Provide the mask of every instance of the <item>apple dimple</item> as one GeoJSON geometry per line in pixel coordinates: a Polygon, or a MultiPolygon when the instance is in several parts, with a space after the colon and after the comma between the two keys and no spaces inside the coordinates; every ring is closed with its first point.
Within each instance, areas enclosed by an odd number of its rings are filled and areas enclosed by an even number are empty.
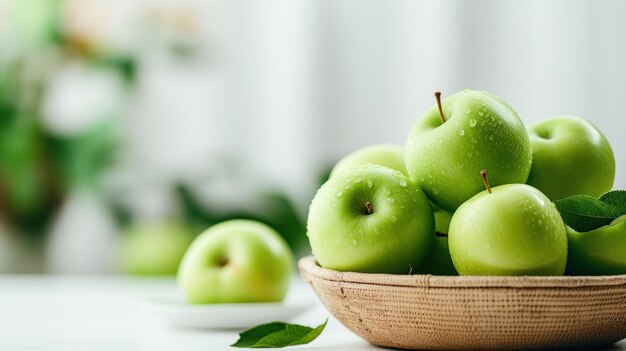
{"type": "Polygon", "coordinates": [[[364,205],[365,209],[365,214],[368,215],[372,214],[373,213],[373,209],[372,205],[370,201],[366,201],[364,205]]]}
{"type": "Polygon", "coordinates": [[[223,256],[222,256],[216,261],[216,265],[220,268],[222,268],[229,264],[229,259],[227,257],[223,256]]]}
{"type": "Polygon", "coordinates": [[[546,140],[552,139],[552,133],[550,130],[542,129],[537,131],[537,136],[542,139],[548,139],[546,140]]]}

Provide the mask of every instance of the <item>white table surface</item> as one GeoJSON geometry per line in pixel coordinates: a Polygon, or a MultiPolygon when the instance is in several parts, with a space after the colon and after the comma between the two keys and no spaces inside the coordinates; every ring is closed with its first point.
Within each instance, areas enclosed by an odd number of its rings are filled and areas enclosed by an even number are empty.
{"type": "MultiPolygon", "coordinates": [[[[177,296],[175,281],[171,278],[137,278],[114,276],[56,276],[0,275],[0,350],[200,350],[204,351],[238,349],[228,347],[238,339],[238,330],[226,331],[183,329],[173,327],[152,312],[145,304],[146,299],[165,296],[177,296]]],[[[318,350],[380,350],[353,334],[334,319],[330,318],[325,330],[318,339],[309,344],[287,349],[318,350]]],[[[317,303],[309,310],[290,321],[314,327],[330,316],[306,284],[297,277],[289,292],[299,297],[313,299],[317,303]]]]}
{"type": "MultiPolygon", "coordinates": [[[[177,294],[174,279],[158,278],[135,278],[111,276],[22,276],[0,275],[0,350],[200,350],[205,351],[235,349],[229,347],[237,338],[237,331],[193,330],[181,329],[170,326],[147,309],[144,300],[152,297],[177,294]]],[[[356,336],[331,317],[326,328],[319,338],[307,345],[292,347],[287,349],[314,350],[381,350],[356,336]]],[[[316,303],[310,310],[295,318],[292,322],[313,326],[322,322],[330,315],[301,280],[296,279],[289,294],[315,299],[316,303]]],[[[612,350],[626,350],[626,339],[613,346],[612,350]]]]}

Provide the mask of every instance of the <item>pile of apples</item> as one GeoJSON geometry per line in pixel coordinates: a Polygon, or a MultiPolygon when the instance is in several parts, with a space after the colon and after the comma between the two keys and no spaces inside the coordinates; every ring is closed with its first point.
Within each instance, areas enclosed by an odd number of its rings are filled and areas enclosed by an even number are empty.
{"type": "Polygon", "coordinates": [[[595,265],[597,274],[626,273],[626,253],[617,258],[602,250],[612,245],[610,236],[626,238],[626,221],[624,217],[591,233],[578,233],[565,225],[553,202],[572,195],[585,194],[596,197],[612,189],[615,176],[615,160],[610,144],[601,132],[587,121],[573,116],[554,117],[525,127],[515,111],[504,101],[488,92],[464,90],[441,101],[439,93],[435,93],[437,103],[420,117],[410,132],[405,146],[381,144],[359,150],[345,157],[334,168],[328,181],[319,189],[310,206],[307,231],[313,253],[320,265],[333,270],[371,273],[465,275],[564,275],[567,266],[576,267],[595,265]],[[568,241],[576,243],[577,252],[568,256],[568,241]],[[595,262],[570,262],[573,260],[591,260],[595,262]],[[593,236],[588,242],[581,235],[593,236]]]}
{"type": "MultiPolygon", "coordinates": [[[[615,175],[615,161],[611,147],[600,131],[583,119],[571,116],[556,117],[525,127],[515,111],[501,99],[486,92],[465,90],[441,101],[439,92],[434,94],[438,103],[424,113],[412,129],[405,146],[383,144],[370,146],[350,154],[335,165],[327,182],[319,189],[310,206],[307,231],[313,253],[320,265],[329,269],[370,273],[462,275],[563,275],[566,270],[571,274],[626,274],[626,215],[618,218],[610,224],[586,233],[579,233],[565,225],[553,202],[573,195],[584,194],[597,197],[612,189],[615,175]]],[[[212,226],[197,237],[186,252],[178,270],[178,282],[187,300],[194,304],[282,300],[287,292],[293,270],[294,260],[286,243],[278,233],[264,224],[248,220],[231,220],[212,226]]]]}

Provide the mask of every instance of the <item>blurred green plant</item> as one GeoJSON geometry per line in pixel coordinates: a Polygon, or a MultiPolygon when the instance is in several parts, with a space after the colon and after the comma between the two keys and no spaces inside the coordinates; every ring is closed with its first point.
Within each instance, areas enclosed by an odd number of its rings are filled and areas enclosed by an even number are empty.
{"type": "MultiPolygon", "coordinates": [[[[60,133],[49,130],[49,126],[43,124],[42,111],[43,102],[57,73],[71,63],[98,70],[106,70],[123,78],[125,92],[130,93],[135,86],[139,69],[139,58],[128,52],[119,52],[110,47],[104,47],[86,34],[66,32],[64,25],[68,15],[64,0],[13,0],[9,18],[0,18],[11,24],[11,42],[0,56],[0,225],[5,233],[11,231],[11,238],[28,239],[34,247],[41,247],[46,233],[63,203],[74,190],[81,189],[100,195],[103,191],[100,186],[102,176],[112,164],[117,142],[117,126],[114,116],[104,116],[82,130],[70,133],[60,133]]],[[[183,184],[168,184],[175,187],[183,210],[182,218],[148,225],[133,217],[130,210],[119,204],[116,198],[102,197],[114,214],[122,233],[122,263],[129,274],[173,274],[184,249],[202,229],[225,220],[240,218],[256,220],[268,224],[284,236],[289,245],[296,254],[308,252],[305,220],[290,198],[280,191],[268,191],[261,194],[251,194],[252,200],[263,205],[253,209],[238,209],[226,211],[203,205],[189,188],[183,184]],[[170,257],[163,263],[162,255],[170,257]]],[[[181,27],[176,33],[157,45],[163,46],[179,59],[191,59],[200,40],[192,35],[185,40],[185,33],[193,33],[197,29],[191,12],[185,10],[171,16],[171,11],[165,11],[154,21],[181,27]]]]}
{"type": "Polygon", "coordinates": [[[56,135],[42,126],[42,101],[49,87],[51,80],[63,63],[80,60],[94,67],[104,67],[120,73],[130,85],[135,78],[135,59],[123,55],[117,56],[113,54],[101,55],[94,52],[76,50],[75,39],[62,31],[62,0],[21,0],[13,2],[7,19],[12,26],[12,45],[4,45],[13,48],[0,57],[0,218],[10,230],[34,238],[41,238],[47,229],[69,189],[76,187],[96,188],[101,174],[110,163],[109,157],[114,146],[114,125],[111,118],[74,135],[56,135]]]}
{"type": "Polygon", "coordinates": [[[57,172],[49,154],[45,135],[34,117],[21,115],[15,116],[1,115],[2,125],[0,129],[0,210],[9,221],[9,225],[21,228],[23,232],[41,234],[60,201],[61,194],[58,184],[57,172]]]}
{"type": "Polygon", "coordinates": [[[115,126],[111,119],[107,119],[79,134],[67,137],[61,137],[53,136],[49,137],[49,143],[54,160],[58,167],[62,178],[65,191],[76,188],[89,189],[96,192],[102,174],[111,163],[112,159],[111,157],[115,144],[115,126]]]}

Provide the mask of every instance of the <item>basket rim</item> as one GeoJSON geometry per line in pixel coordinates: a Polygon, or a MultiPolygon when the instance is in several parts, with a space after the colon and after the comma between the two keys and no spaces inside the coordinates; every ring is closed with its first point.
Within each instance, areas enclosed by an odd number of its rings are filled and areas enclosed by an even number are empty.
{"type": "Polygon", "coordinates": [[[305,256],[298,261],[299,271],[304,275],[310,275],[320,279],[336,282],[379,285],[386,286],[444,288],[564,288],[589,287],[626,286],[626,275],[584,276],[441,276],[424,274],[406,275],[348,272],[341,272],[321,267],[313,256],[305,256]]]}

